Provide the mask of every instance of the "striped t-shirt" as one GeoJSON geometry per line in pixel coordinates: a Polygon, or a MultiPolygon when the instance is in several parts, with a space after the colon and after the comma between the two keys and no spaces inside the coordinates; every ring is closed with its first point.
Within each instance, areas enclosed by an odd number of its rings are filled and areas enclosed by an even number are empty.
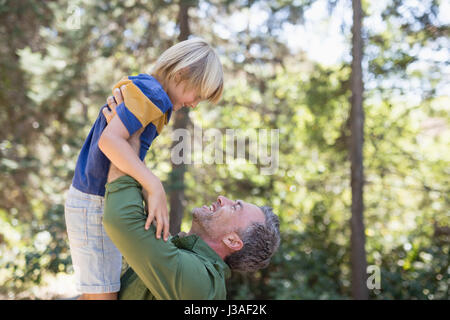
{"type": "MultiPolygon", "coordinates": [[[[161,132],[170,119],[173,106],[167,94],[163,89],[160,83],[152,76],[145,74],[140,74],[137,76],[129,76],[124,78],[115,85],[113,89],[125,86],[121,91],[125,101],[116,107],[117,114],[131,135],[143,127],[145,128],[140,137],[140,149],[139,158],[143,161],[149,148],[153,141],[161,132]]],[[[106,119],[101,110],[85,141],[78,158],[72,183],[75,188],[85,193],[96,195],[104,196],[105,192],[105,185],[107,181],[107,176],[110,165],[110,161],[98,147],[98,141],[103,131],[107,124],[106,119]]],[[[102,108],[107,107],[106,103],[102,108]]]]}

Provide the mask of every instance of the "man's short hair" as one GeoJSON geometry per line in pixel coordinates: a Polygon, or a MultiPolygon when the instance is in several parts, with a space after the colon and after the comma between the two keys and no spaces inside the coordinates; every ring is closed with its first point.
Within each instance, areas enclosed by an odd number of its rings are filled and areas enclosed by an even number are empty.
{"type": "Polygon", "coordinates": [[[253,272],[268,266],[271,258],[278,248],[280,243],[279,219],[273,212],[271,207],[265,206],[260,207],[265,216],[265,224],[257,223],[251,224],[246,230],[239,232],[239,235],[244,244],[242,249],[227,256],[224,260],[232,270],[244,272],[253,272]]]}

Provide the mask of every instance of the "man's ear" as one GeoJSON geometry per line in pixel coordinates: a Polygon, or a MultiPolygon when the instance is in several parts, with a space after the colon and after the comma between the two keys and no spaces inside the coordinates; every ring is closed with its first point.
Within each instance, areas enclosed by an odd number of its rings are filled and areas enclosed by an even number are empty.
{"type": "Polygon", "coordinates": [[[238,233],[232,232],[228,234],[227,234],[222,238],[222,242],[231,250],[233,251],[237,251],[241,250],[243,246],[243,242],[237,234],[238,233]]]}

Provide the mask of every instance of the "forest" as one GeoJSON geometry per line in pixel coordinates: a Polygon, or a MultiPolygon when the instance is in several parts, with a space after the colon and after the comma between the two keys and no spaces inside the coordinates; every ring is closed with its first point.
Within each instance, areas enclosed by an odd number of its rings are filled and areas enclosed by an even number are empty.
{"type": "Polygon", "coordinates": [[[65,195],[71,184],[78,155],[88,133],[115,83],[125,76],[147,73],[161,53],[176,43],[194,36],[207,40],[220,56],[225,76],[223,95],[217,106],[204,101],[195,108],[179,110],[149,150],[145,163],[162,180],[167,196],[172,234],[189,229],[192,209],[214,201],[219,194],[272,208],[280,218],[281,244],[268,267],[254,273],[234,273],[227,283],[228,299],[310,300],[375,299],[449,300],[450,276],[450,148],[449,112],[450,100],[450,4],[440,0],[153,0],[0,0],[0,205],[0,299],[71,299],[76,293],[65,291],[73,284],[73,270],[64,217],[65,195]],[[227,130],[231,130],[246,143],[254,133],[266,132],[273,148],[265,150],[266,157],[257,157],[248,143],[244,153],[211,161],[208,134],[220,133],[222,152],[227,144],[227,130]],[[192,162],[175,164],[171,156],[178,142],[173,135],[178,128],[191,132],[192,162]]]}

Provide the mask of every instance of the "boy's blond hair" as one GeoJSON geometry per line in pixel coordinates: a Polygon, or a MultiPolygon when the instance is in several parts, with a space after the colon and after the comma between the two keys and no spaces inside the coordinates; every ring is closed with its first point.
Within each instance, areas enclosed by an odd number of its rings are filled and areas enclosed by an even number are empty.
{"type": "Polygon", "coordinates": [[[151,74],[161,80],[165,84],[168,80],[175,79],[176,74],[181,70],[179,81],[187,80],[187,89],[197,89],[202,100],[207,100],[213,103],[217,103],[222,95],[223,89],[223,76],[222,65],[217,54],[209,45],[206,41],[200,38],[194,38],[177,43],[162,53],[162,54],[157,60],[152,70],[151,74]]]}

